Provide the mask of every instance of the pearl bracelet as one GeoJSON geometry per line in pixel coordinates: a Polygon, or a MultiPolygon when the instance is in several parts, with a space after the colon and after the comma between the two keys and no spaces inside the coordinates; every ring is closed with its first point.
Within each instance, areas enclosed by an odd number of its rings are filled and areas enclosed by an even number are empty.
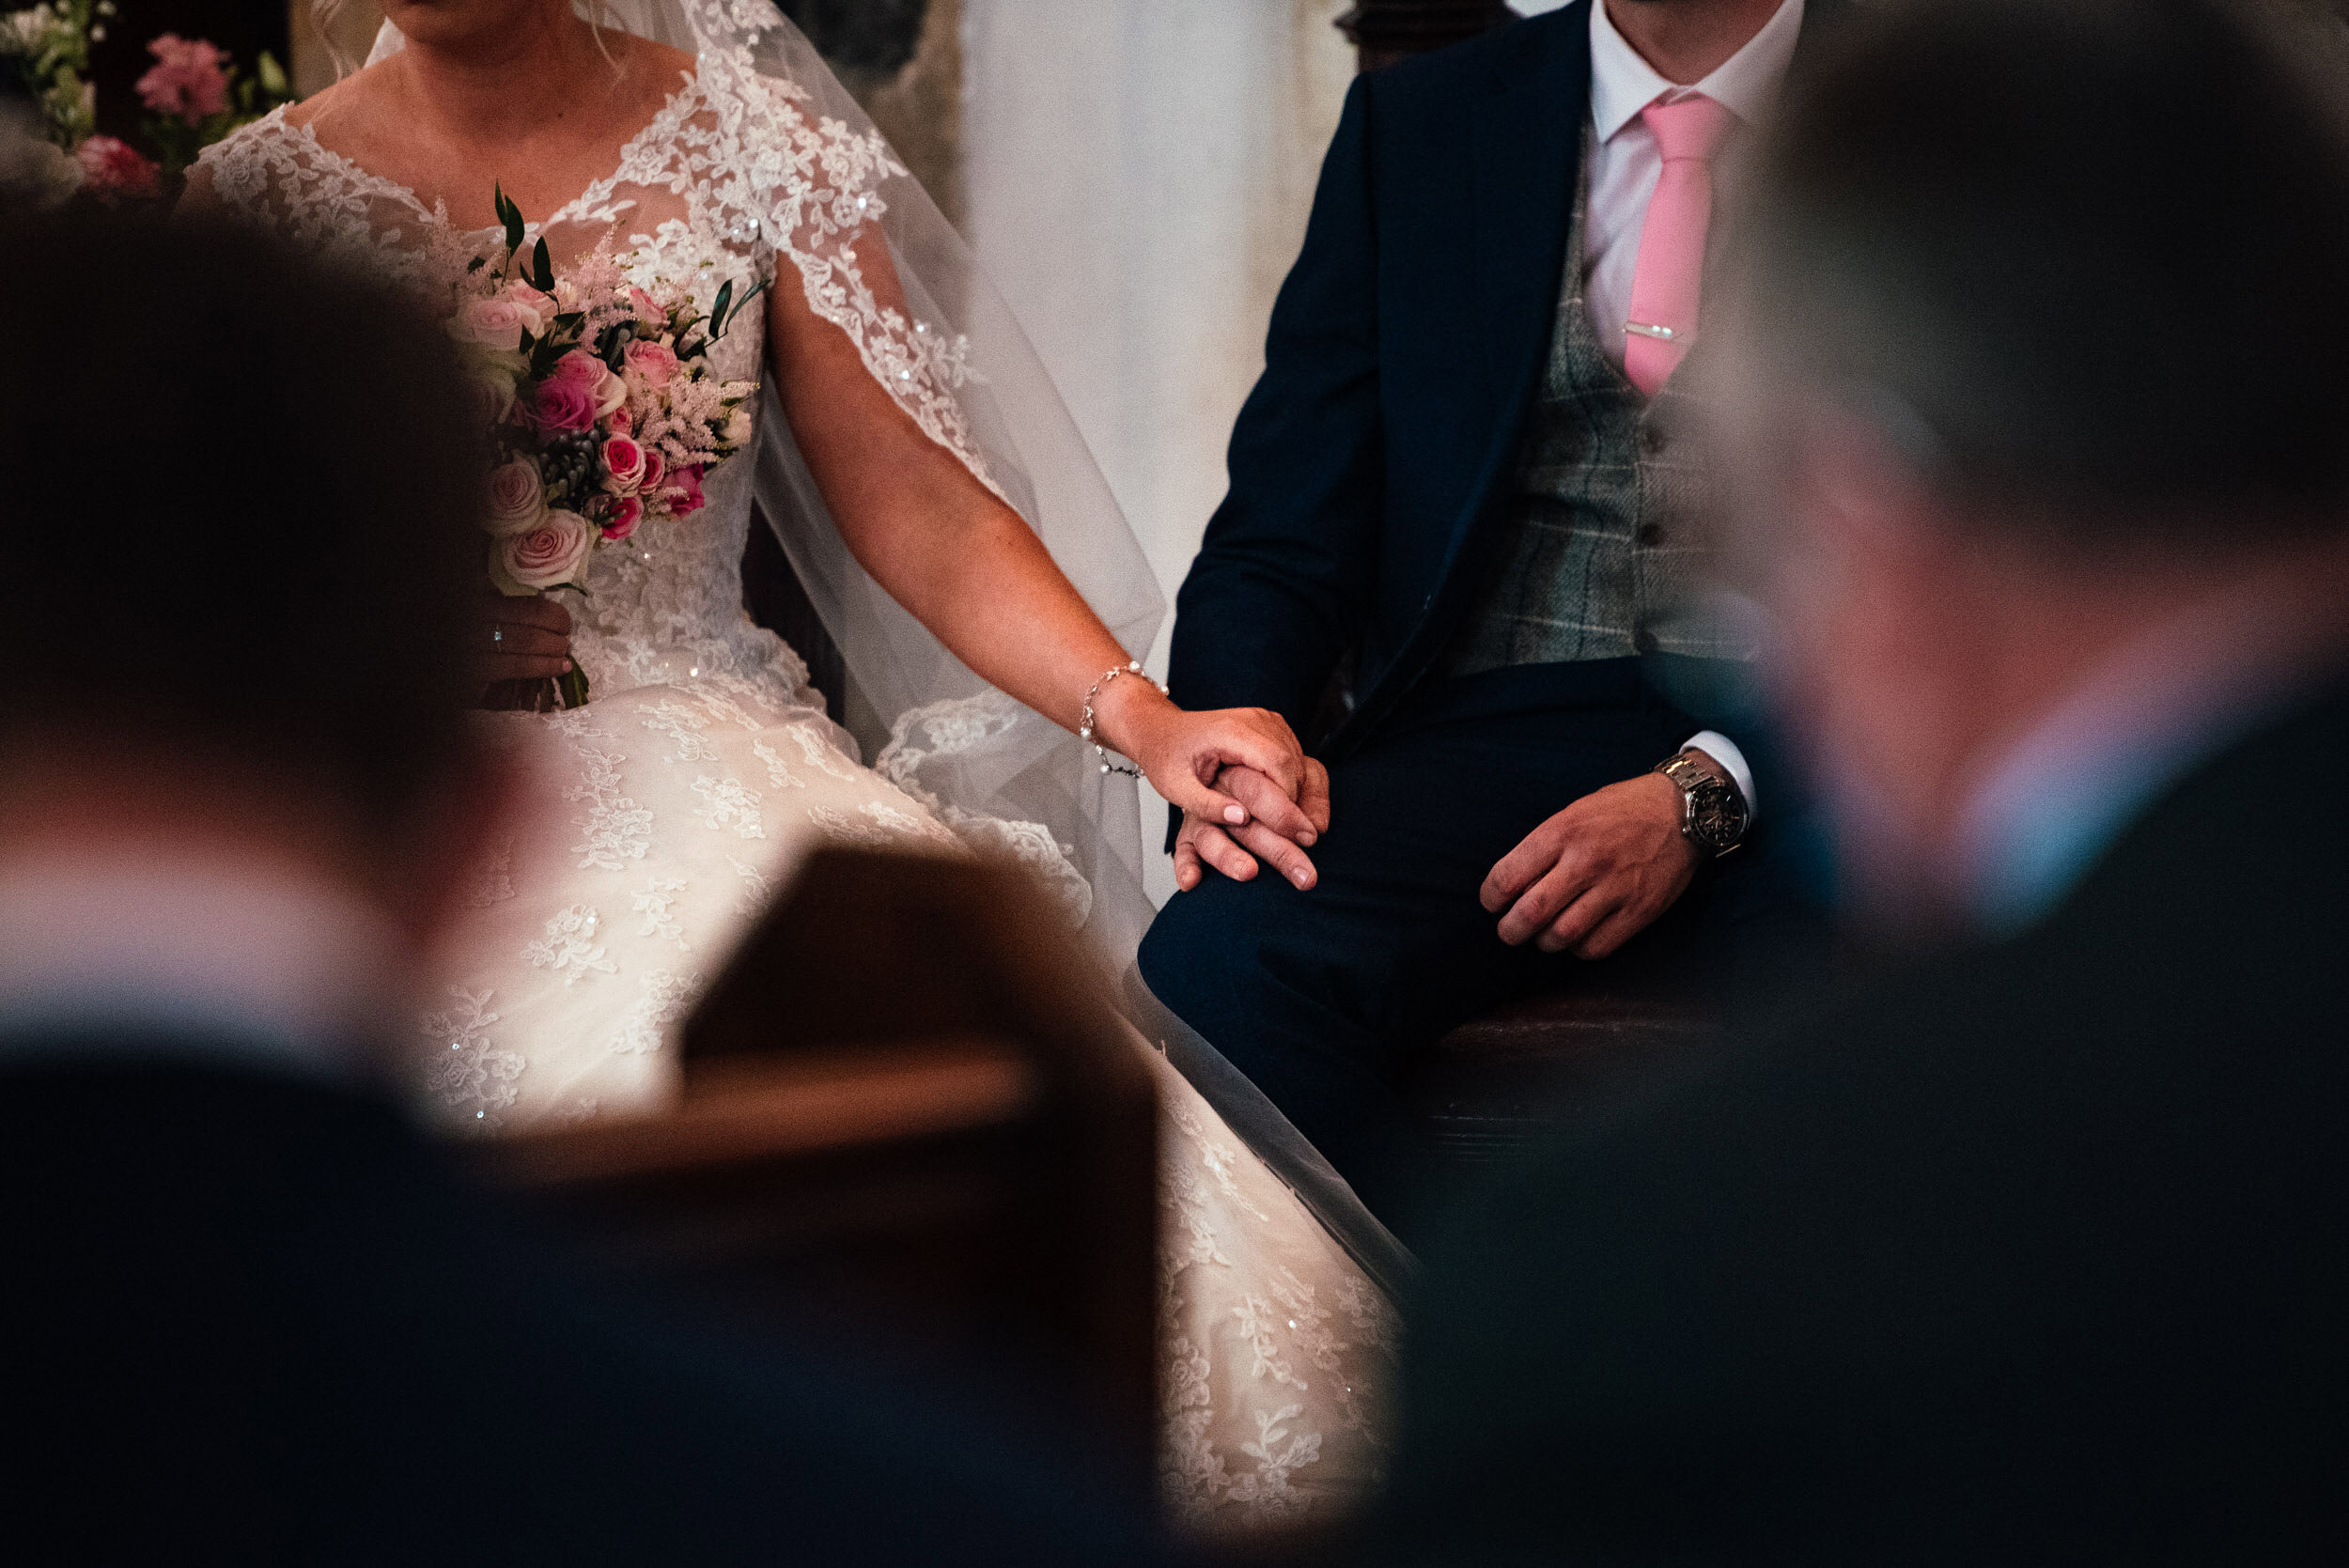
{"type": "MultiPolygon", "coordinates": [[[[1081,740],[1092,742],[1102,774],[1119,773],[1139,779],[1143,776],[1138,768],[1109,762],[1107,750],[1096,739],[1097,722],[1094,704],[1099,694],[1122,674],[1144,675],[1140,661],[1129,660],[1126,665],[1110,669],[1088,690],[1084,700],[1079,736],[1081,740]]],[[[1154,683],[1162,695],[1172,696],[1168,687],[1162,683],[1154,683]]]]}

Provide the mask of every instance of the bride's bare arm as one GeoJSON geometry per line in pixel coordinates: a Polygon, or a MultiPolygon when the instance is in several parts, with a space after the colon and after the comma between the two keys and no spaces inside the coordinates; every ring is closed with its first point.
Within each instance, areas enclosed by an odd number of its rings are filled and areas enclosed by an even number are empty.
{"type": "MultiPolygon", "coordinates": [[[[1074,730],[1088,690],[1128,657],[1064,575],[1031,527],[976,479],[955,455],[929,439],[868,372],[849,337],[811,310],[786,258],[769,307],[770,359],[790,427],[854,556],[882,586],[976,673],[1022,703],[1074,730]]],[[[1142,679],[1112,681],[1096,702],[1101,742],[1135,761],[1170,802],[1213,818],[1246,822],[1249,811],[1210,784],[1226,762],[1259,768],[1296,798],[1304,777],[1302,751],[1285,721],[1263,708],[1186,714],[1142,679]]],[[[1310,823],[1286,801],[1258,802],[1268,826],[1310,831],[1310,823]]]]}

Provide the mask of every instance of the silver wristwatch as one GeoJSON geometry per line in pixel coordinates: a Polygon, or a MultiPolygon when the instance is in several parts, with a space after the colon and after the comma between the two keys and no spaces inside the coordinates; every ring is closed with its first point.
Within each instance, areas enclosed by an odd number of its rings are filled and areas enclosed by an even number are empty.
{"type": "Polygon", "coordinates": [[[1653,769],[1670,779],[1681,791],[1683,802],[1682,832],[1689,841],[1716,858],[1738,846],[1751,824],[1751,812],[1737,785],[1717,775],[1692,753],[1684,750],[1653,769]]]}

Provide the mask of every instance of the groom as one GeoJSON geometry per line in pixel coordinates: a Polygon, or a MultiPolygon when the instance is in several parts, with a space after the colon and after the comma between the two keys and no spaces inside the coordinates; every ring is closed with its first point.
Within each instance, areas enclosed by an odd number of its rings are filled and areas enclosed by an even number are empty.
{"type": "Polygon", "coordinates": [[[1305,733],[1342,660],[1355,660],[1352,708],[1318,748],[1316,829],[1289,840],[1189,817],[1174,833],[1179,887],[1140,953],[1146,985],[1269,1096],[1391,1224],[1423,1183],[1416,1136],[1389,1085],[1406,1051],[1455,1022],[1602,957],[1719,981],[1774,927],[1781,873],[1757,811],[1787,815],[1787,797],[1724,699],[1739,642],[1701,602],[1707,475],[1690,449],[1717,159],[1767,106],[1836,0],[1582,0],[1565,9],[1356,82],[1326,163],[1304,246],[1274,309],[1265,374],[1241,412],[1229,453],[1231,487],[1180,594],[1170,677],[1186,706],[1266,706],[1305,733]]]}

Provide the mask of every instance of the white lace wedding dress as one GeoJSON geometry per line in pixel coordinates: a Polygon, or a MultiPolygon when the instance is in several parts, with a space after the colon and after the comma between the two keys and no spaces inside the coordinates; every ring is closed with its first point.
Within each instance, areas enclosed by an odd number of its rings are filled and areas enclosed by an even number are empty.
{"type": "MultiPolygon", "coordinates": [[[[934,809],[898,756],[868,768],[811,689],[802,660],[743,613],[739,567],[752,520],[752,462],[737,458],[708,474],[706,509],[596,552],[574,647],[595,696],[568,714],[484,716],[541,778],[550,806],[480,866],[466,960],[433,1015],[418,1021],[415,1083],[426,1105],[454,1126],[490,1131],[641,1110],[674,1092],[676,1028],[765,901],[810,849],[826,843],[1022,848],[1067,891],[1076,876],[1044,834],[934,809]]],[[[1155,1052],[1163,1101],[1162,1476],[1174,1511],[1211,1529],[1349,1506],[1377,1484],[1396,1332],[1388,1302],[1292,1195],[1155,1052]]],[[[706,310],[723,281],[777,277],[778,252],[810,206],[863,207],[864,171],[887,152],[832,122],[812,127],[786,93],[722,53],[708,53],[607,177],[537,228],[562,257],[615,234],[636,281],[692,279],[706,310]]],[[[320,253],[383,270],[429,291],[497,239],[454,231],[443,214],[329,149],[279,111],[208,152],[195,178],[220,204],[320,253]]],[[[853,274],[824,314],[863,337],[866,362],[933,437],[973,460],[947,399],[924,396],[937,367],[915,326],[855,309],[853,274]]],[[[757,380],[763,365],[763,315],[751,310],[714,350],[720,375],[757,380]]],[[[950,722],[924,731],[926,745],[951,739],[950,722]]]]}

